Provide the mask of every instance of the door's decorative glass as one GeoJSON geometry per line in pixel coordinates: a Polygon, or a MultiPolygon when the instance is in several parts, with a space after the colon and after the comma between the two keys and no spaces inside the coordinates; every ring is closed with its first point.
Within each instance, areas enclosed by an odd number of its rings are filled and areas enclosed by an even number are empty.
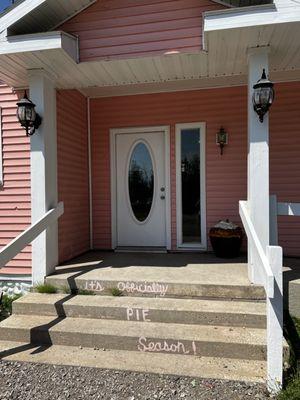
{"type": "Polygon", "coordinates": [[[154,178],[153,165],[150,153],[147,147],[144,143],[140,142],[133,149],[130,160],[128,182],[130,203],[132,208],[133,213],[137,220],[141,222],[145,221],[150,213],[153,201],[154,189],[154,178]]]}

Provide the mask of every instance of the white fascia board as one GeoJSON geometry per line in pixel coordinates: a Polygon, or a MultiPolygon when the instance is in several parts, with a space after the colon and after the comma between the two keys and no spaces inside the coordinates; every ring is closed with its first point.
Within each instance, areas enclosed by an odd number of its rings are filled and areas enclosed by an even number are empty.
{"type": "Polygon", "coordinates": [[[21,3],[6,14],[3,15],[0,19],[0,30],[2,31],[8,28],[36,8],[42,4],[46,2],[46,0],[25,0],[25,1],[21,3]]]}
{"type": "Polygon", "coordinates": [[[23,35],[11,36],[7,37],[5,40],[0,40],[0,55],[13,54],[38,51],[61,49],[65,51],[75,62],[78,62],[78,39],[72,35],[59,31],[51,32],[44,33],[23,35]]]}
{"type": "Polygon", "coordinates": [[[249,7],[230,9],[229,10],[213,11],[204,13],[204,34],[214,31],[260,26],[272,25],[276,24],[300,22],[300,6],[294,5],[294,7],[289,6],[289,1],[288,0],[285,7],[279,4],[281,3],[276,4],[264,5],[249,7]]]}

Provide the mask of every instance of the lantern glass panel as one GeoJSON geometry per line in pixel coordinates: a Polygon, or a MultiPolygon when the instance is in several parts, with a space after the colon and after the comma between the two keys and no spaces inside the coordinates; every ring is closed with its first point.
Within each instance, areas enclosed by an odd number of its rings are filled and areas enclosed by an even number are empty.
{"type": "Polygon", "coordinates": [[[26,107],[24,106],[19,106],[18,109],[18,118],[21,124],[23,124],[25,122],[26,118],[26,107]]]}
{"type": "Polygon", "coordinates": [[[270,88],[261,88],[260,91],[260,104],[263,106],[267,106],[269,105],[270,95],[270,88]]]}
{"type": "Polygon", "coordinates": [[[32,107],[26,107],[26,121],[32,124],[35,121],[36,115],[35,109],[32,107]]]}
{"type": "Polygon", "coordinates": [[[254,105],[259,105],[260,103],[260,91],[259,89],[255,89],[254,92],[253,97],[253,101],[254,105]]]}

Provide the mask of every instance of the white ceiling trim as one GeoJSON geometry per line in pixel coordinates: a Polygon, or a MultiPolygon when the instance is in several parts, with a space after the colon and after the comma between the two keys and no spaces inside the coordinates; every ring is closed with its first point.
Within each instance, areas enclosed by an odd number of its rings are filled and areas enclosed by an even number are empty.
{"type": "Polygon", "coordinates": [[[222,10],[218,11],[204,12],[204,34],[214,31],[218,31],[232,29],[263,26],[277,24],[299,22],[300,20],[300,5],[290,0],[277,0],[274,4],[248,7],[222,10]]]}
{"type": "Polygon", "coordinates": [[[78,62],[78,39],[72,35],[59,31],[45,33],[24,35],[10,36],[4,39],[0,40],[0,55],[5,55],[22,53],[43,51],[48,50],[54,50],[61,49],[65,51],[75,62],[78,62]]]}

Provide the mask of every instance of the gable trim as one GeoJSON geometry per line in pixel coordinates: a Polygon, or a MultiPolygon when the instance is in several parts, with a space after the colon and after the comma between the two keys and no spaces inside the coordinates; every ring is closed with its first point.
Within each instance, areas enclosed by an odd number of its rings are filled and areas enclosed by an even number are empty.
{"type": "Polygon", "coordinates": [[[53,30],[55,30],[65,23],[73,18],[85,10],[98,1],[99,0],[92,0],[89,4],[85,6],[81,9],[75,12],[75,13],[68,17],[63,20],[56,25],[51,28],[53,30]]]}
{"type": "Polygon", "coordinates": [[[8,28],[28,14],[33,10],[42,4],[46,2],[46,0],[25,0],[25,1],[19,4],[15,7],[11,9],[8,13],[4,14],[0,19],[1,31],[3,31],[8,28]]]}
{"type": "MultiPolygon", "coordinates": [[[[0,33],[6,30],[11,27],[16,23],[23,19],[27,15],[31,12],[45,3],[47,3],[47,0],[26,0],[14,7],[6,13],[1,16],[0,14],[0,33]]],[[[53,30],[68,20],[72,18],[86,9],[96,2],[98,0],[90,0],[90,2],[76,10],[74,5],[74,12],[66,18],[62,18],[60,22],[47,29],[49,31],[53,30]]]]}

